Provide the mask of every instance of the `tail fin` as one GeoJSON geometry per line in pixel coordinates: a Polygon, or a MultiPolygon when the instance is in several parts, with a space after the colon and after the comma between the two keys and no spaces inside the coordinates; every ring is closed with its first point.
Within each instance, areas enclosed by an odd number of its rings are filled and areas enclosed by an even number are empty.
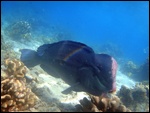
{"type": "Polygon", "coordinates": [[[33,67],[39,64],[40,63],[40,59],[36,51],[28,49],[22,49],[20,50],[21,54],[21,57],[20,58],[23,63],[28,67],[33,67]]]}

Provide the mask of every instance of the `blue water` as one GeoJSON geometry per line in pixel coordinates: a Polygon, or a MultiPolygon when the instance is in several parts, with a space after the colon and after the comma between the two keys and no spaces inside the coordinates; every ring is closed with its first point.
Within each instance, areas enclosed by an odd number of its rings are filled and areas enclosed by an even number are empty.
{"type": "MultiPolygon", "coordinates": [[[[1,5],[2,12],[1,16],[2,20],[2,26],[5,21],[12,22],[10,21],[28,20],[35,19],[39,21],[37,28],[40,27],[40,24],[45,24],[46,27],[50,26],[55,28],[55,26],[60,28],[59,32],[66,33],[70,36],[62,39],[69,39],[77,41],[82,42],[92,47],[93,49],[98,50],[101,45],[110,42],[118,46],[123,52],[124,58],[131,60],[136,63],[140,64],[144,63],[147,58],[149,54],[149,1],[141,1],[131,2],[127,1],[121,2],[109,2],[111,1],[103,2],[105,1],[99,2],[75,2],[77,1],[69,2],[9,2],[5,2],[3,1],[1,5]]],[[[42,30],[44,31],[44,27],[42,30]]]]}

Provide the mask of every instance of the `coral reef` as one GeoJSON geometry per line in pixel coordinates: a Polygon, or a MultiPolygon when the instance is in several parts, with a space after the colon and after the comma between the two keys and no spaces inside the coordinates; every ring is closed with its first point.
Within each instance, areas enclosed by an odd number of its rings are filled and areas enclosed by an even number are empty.
{"type": "Polygon", "coordinates": [[[4,38],[2,34],[1,36],[1,64],[4,64],[4,60],[8,58],[12,59],[17,58],[19,58],[18,52],[17,54],[13,49],[13,47],[12,43],[4,41],[6,40],[5,37],[4,38]]]}
{"type": "Polygon", "coordinates": [[[6,43],[4,38],[2,34],[1,37],[1,50],[6,50],[4,51],[12,49],[12,44],[7,42],[8,43],[6,43]]]}
{"type": "Polygon", "coordinates": [[[6,68],[3,66],[1,66],[1,80],[3,80],[7,78],[8,76],[3,70],[2,68],[6,68]]]}
{"type": "Polygon", "coordinates": [[[33,109],[30,109],[31,112],[35,112],[35,110],[38,112],[61,112],[61,111],[55,103],[51,104],[47,104],[46,102],[40,100],[36,102],[36,104],[33,109]]]}
{"type": "Polygon", "coordinates": [[[16,59],[12,60],[8,59],[5,60],[5,65],[7,69],[4,71],[9,74],[7,75],[14,75],[15,77],[19,78],[22,77],[20,78],[24,77],[24,76],[27,71],[27,67],[20,61],[16,59]]]}
{"type": "Polygon", "coordinates": [[[24,81],[22,80],[17,80],[19,79],[12,77],[14,76],[12,76],[7,79],[2,80],[1,83],[1,110],[2,112],[11,111],[16,111],[25,110],[34,105],[35,99],[34,95],[29,88],[27,88],[24,81]]]}
{"type": "Polygon", "coordinates": [[[94,96],[92,95],[90,96],[91,100],[90,102],[87,98],[82,98],[84,99],[80,100],[80,105],[79,103],[76,107],[79,111],[88,112],[131,112],[131,110],[130,110],[124,106],[118,97],[114,95],[110,98],[108,97],[98,96],[94,96]]]}
{"type": "Polygon", "coordinates": [[[22,112],[61,112],[61,111],[58,106],[54,103],[52,104],[48,104],[45,102],[39,99],[36,101],[36,102],[34,107],[30,108],[27,110],[19,111],[22,112]]]}
{"type": "Polygon", "coordinates": [[[135,79],[141,81],[145,80],[149,80],[149,57],[148,57],[145,62],[141,65],[140,66],[138,69],[137,74],[138,77],[135,77],[135,79]]]}
{"type": "Polygon", "coordinates": [[[128,103],[131,103],[132,106],[132,103],[131,102],[133,101],[132,92],[130,89],[125,86],[121,86],[121,88],[119,92],[119,96],[121,97],[122,102],[124,102],[124,104],[128,105],[128,103]]]}
{"type": "Polygon", "coordinates": [[[29,108],[34,106],[37,98],[33,92],[32,93],[31,89],[27,88],[26,79],[25,80],[24,76],[27,70],[23,63],[18,60],[14,59],[15,60],[6,59],[5,62],[5,66],[6,66],[4,70],[1,69],[1,75],[2,73],[1,80],[1,111],[4,112],[20,111],[29,109],[29,108]]]}
{"type": "Polygon", "coordinates": [[[126,62],[121,68],[121,71],[128,76],[131,76],[135,74],[136,73],[137,73],[138,68],[136,64],[135,64],[131,61],[126,62]]]}
{"type": "Polygon", "coordinates": [[[142,81],[141,83],[144,85],[149,85],[149,81],[142,81]]]}
{"type": "Polygon", "coordinates": [[[125,74],[131,78],[135,80],[140,82],[145,80],[149,80],[149,58],[148,58],[145,63],[139,66],[138,66],[131,61],[129,61],[123,65],[121,66],[120,70],[125,74]]]}
{"type": "Polygon", "coordinates": [[[123,85],[118,93],[118,96],[121,97],[121,101],[129,108],[133,111],[142,111],[140,112],[144,111],[143,112],[148,108],[149,104],[149,85],[144,85],[140,83],[141,84],[137,84],[136,83],[135,88],[131,89],[130,87],[130,89],[124,86],[123,85]]]}
{"type": "Polygon", "coordinates": [[[1,50],[1,65],[3,65],[5,60],[9,58],[9,59],[13,59],[18,58],[19,60],[19,54],[14,51],[10,49],[8,50],[1,50]]]}
{"type": "Polygon", "coordinates": [[[16,41],[21,41],[19,40],[24,39],[28,41],[29,41],[29,40],[31,37],[31,28],[30,24],[26,21],[17,21],[19,22],[15,22],[7,26],[5,30],[5,34],[11,38],[16,41]]]}
{"type": "Polygon", "coordinates": [[[5,43],[2,35],[1,36],[1,47],[2,49],[2,45],[5,43]]]}

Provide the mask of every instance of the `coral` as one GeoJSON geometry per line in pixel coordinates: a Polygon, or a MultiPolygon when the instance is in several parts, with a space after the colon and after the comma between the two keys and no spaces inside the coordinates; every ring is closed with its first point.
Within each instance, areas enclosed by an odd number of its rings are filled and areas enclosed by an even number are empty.
{"type": "Polygon", "coordinates": [[[19,111],[22,112],[61,112],[60,107],[59,109],[58,105],[56,105],[53,101],[53,104],[49,104],[45,102],[42,100],[41,101],[38,97],[38,100],[36,102],[34,107],[30,108],[27,110],[19,111]]]}
{"type": "Polygon", "coordinates": [[[133,102],[132,104],[133,100],[132,93],[131,89],[127,88],[126,86],[122,85],[120,91],[119,90],[119,95],[121,98],[122,102],[126,105],[128,105],[129,102],[132,106],[133,102]]]}
{"type": "Polygon", "coordinates": [[[27,71],[27,69],[21,61],[14,59],[15,60],[6,59],[5,62],[5,66],[6,66],[4,70],[1,68],[1,74],[2,72],[1,81],[1,110],[2,112],[15,111],[19,111],[26,110],[34,105],[36,101],[36,97],[34,93],[32,93],[31,89],[27,88],[26,79],[24,78],[25,74],[27,71]]]}
{"type": "Polygon", "coordinates": [[[7,42],[6,44],[4,37],[3,39],[3,35],[1,35],[1,50],[6,50],[4,51],[12,49],[12,44],[7,42]]]}
{"type": "MultiPolygon", "coordinates": [[[[51,104],[49,104],[41,100],[39,100],[38,102],[37,100],[35,107],[34,105],[34,109],[38,111],[39,112],[61,112],[61,111],[58,106],[58,104],[57,106],[54,102],[51,104]]],[[[31,110],[32,112],[32,109],[31,110]]],[[[34,111],[33,110],[33,112],[34,112],[34,111]]]]}
{"type": "Polygon", "coordinates": [[[19,58],[18,52],[17,54],[15,51],[14,51],[12,43],[4,41],[7,39],[3,38],[3,35],[1,35],[1,64],[4,64],[4,60],[8,58],[9,58],[13,59],[18,57],[19,58]]]}
{"type": "MultiPolygon", "coordinates": [[[[142,83],[137,83],[135,87],[134,91],[138,90],[142,90],[140,91],[144,93],[140,96],[141,99],[142,95],[143,95],[146,101],[148,96],[149,99],[149,83],[145,84],[145,82],[140,82],[142,83]]],[[[136,98],[137,98],[137,97],[136,96],[136,98]]]]}
{"type": "Polygon", "coordinates": [[[76,107],[79,111],[88,112],[128,112],[132,111],[130,110],[124,106],[118,97],[114,95],[110,98],[108,97],[98,96],[94,96],[92,95],[90,96],[91,100],[90,102],[87,98],[82,98],[84,99],[80,100],[80,105],[77,105],[76,107]]]}
{"type": "Polygon", "coordinates": [[[5,43],[2,35],[1,36],[1,46],[5,43]]]}
{"type": "Polygon", "coordinates": [[[149,85],[149,81],[142,81],[141,83],[144,85],[149,85]]]}
{"type": "Polygon", "coordinates": [[[4,61],[9,58],[9,59],[13,59],[18,58],[19,60],[19,54],[17,53],[13,50],[1,50],[1,65],[4,65],[5,64],[4,61]]]}
{"type": "Polygon", "coordinates": [[[131,76],[129,77],[135,80],[140,82],[145,80],[149,80],[149,58],[148,58],[145,63],[139,66],[138,66],[131,61],[129,61],[123,65],[121,66],[120,70],[125,74],[129,76],[131,76]]]}
{"type": "Polygon", "coordinates": [[[144,85],[140,83],[138,85],[137,83],[133,89],[125,87],[126,86],[122,86],[119,92],[118,91],[118,96],[121,97],[121,101],[129,108],[133,111],[145,111],[149,105],[149,100],[148,102],[149,98],[149,85],[144,85]]]}
{"type": "Polygon", "coordinates": [[[27,68],[21,61],[14,59],[15,60],[6,59],[5,61],[5,65],[7,69],[4,71],[9,74],[7,75],[14,75],[14,76],[19,78],[22,77],[20,78],[24,77],[25,73],[27,72],[27,68]]]}
{"type": "Polygon", "coordinates": [[[12,39],[16,41],[21,41],[19,40],[24,39],[29,40],[31,37],[31,28],[30,24],[26,21],[17,21],[19,22],[15,22],[6,27],[5,32],[5,34],[12,38],[12,39]]]}
{"type": "Polygon", "coordinates": [[[13,77],[13,76],[10,77],[1,81],[1,110],[2,112],[11,111],[16,111],[25,110],[34,105],[35,99],[34,95],[29,88],[26,88],[25,82],[22,80],[18,80],[18,79],[13,77]]]}
{"type": "MultiPolygon", "coordinates": [[[[8,76],[1,68],[1,80],[3,80],[7,78],[8,76]]],[[[5,67],[0,67],[3,68],[5,67]]]]}
{"type": "Polygon", "coordinates": [[[140,66],[138,69],[137,74],[136,72],[136,77],[133,79],[139,80],[137,81],[149,80],[149,57],[148,57],[145,62],[141,65],[140,66]],[[137,76],[138,76],[138,77],[137,78],[137,76]]]}
{"type": "Polygon", "coordinates": [[[137,71],[138,70],[137,65],[132,62],[133,61],[129,61],[127,62],[122,66],[121,67],[121,71],[125,74],[129,76],[130,76],[134,75],[137,71]]]}
{"type": "Polygon", "coordinates": [[[127,63],[127,67],[134,69],[138,68],[137,67],[132,61],[128,61],[127,63]]]}

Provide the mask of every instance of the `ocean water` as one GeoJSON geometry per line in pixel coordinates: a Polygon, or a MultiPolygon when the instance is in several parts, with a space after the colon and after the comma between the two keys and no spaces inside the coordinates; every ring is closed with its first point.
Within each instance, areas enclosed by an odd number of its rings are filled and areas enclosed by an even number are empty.
{"type": "MultiPolygon", "coordinates": [[[[133,87],[137,81],[142,80],[148,80],[149,77],[139,77],[139,79],[134,79],[138,76],[133,76],[129,73],[134,73],[134,69],[129,71],[129,68],[126,68],[125,73],[121,73],[120,69],[121,65],[124,68],[123,66],[126,62],[131,61],[138,67],[142,66],[143,64],[147,66],[147,58],[149,64],[149,1],[125,1],[121,2],[117,1],[112,2],[110,1],[79,1],[81,2],[73,1],[48,1],[39,1],[35,2],[23,1],[14,2],[8,1],[1,1],[1,34],[4,37],[5,41],[11,43],[13,46],[14,51],[20,54],[18,49],[23,49],[27,48],[36,50],[39,46],[45,43],[50,43],[63,40],[71,40],[81,42],[93,48],[96,53],[106,53],[111,55],[117,60],[119,67],[117,74],[117,85],[119,90],[123,84],[128,87],[133,87]],[[23,30],[18,33],[16,37],[14,36],[16,32],[12,26],[21,21],[28,23],[30,28],[26,27],[19,28],[23,30]],[[29,40],[26,40],[26,38],[19,34],[26,32],[27,38],[29,35],[29,40]]],[[[149,69],[146,67],[148,71],[149,74],[149,69]]],[[[142,71],[140,74],[143,75],[142,71]]]]}
{"type": "MultiPolygon", "coordinates": [[[[59,30],[58,32],[62,33],[62,35],[70,35],[62,38],[66,39],[70,39],[81,42],[85,43],[93,48],[98,51],[100,46],[105,43],[112,43],[118,46],[121,50],[123,54],[123,57],[131,60],[139,64],[143,63],[148,56],[149,52],[149,34],[148,30],[149,26],[149,9],[148,2],[141,2],[143,1],[135,2],[127,2],[129,1],[121,2],[79,2],[68,2],[2,2],[2,26],[4,21],[28,20],[29,22],[33,19],[38,22],[34,24],[36,24],[35,30],[41,29],[36,27],[47,27],[50,26],[59,30]]],[[[42,29],[44,32],[44,28],[42,29]]]]}

